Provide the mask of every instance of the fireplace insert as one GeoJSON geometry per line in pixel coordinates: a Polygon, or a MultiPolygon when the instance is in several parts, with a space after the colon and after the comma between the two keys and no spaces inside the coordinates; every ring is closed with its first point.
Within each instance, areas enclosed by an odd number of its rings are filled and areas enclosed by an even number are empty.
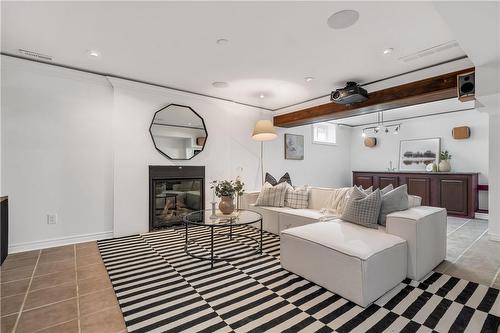
{"type": "Polygon", "coordinates": [[[191,212],[204,209],[204,166],[150,166],[149,175],[150,173],[150,232],[175,225],[181,224],[184,216],[191,212]]]}

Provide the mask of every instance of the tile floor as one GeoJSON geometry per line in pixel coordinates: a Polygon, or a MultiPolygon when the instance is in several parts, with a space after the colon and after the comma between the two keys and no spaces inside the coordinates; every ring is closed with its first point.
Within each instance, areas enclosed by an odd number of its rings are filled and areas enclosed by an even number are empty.
{"type": "Polygon", "coordinates": [[[447,256],[446,260],[437,267],[436,271],[500,289],[500,242],[496,242],[489,240],[488,233],[488,223],[484,220],[472,220],[450,217],[448,219],[448,229],[447,256]]]}
{"type": "MultiPolygon", "coordinates": [[[[106,333],[118,333],[126,331],[122,315],[105,269],[102,262],[95,242],[91,242],[36,251],[32,251],[9,255],[2,268],[0,290],[1,309],[0,316],[2,333],[13,332],[19,333],[23,332],[106,333]]],[[[448,248],[447,259],[435,270],[500,289],[500,243],[489,241],[487,234],[487,221],[459,219],[450,217],[448,221],[448,248]]]]}
{"type": "Polygon", "coordinates": [[[58,332],[71,333],[75,332],[110,333],[126,332],[124,321],[110,282],[103,264],[95,242],[79,244],[9,255],[2,266],[0,291],[1,305],[1,332],[58,332]]]}

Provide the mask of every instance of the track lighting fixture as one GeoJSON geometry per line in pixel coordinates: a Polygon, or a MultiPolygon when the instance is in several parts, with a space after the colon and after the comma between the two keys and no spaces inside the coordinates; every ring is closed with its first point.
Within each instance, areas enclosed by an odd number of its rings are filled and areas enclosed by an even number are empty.
{"type": "Polygon", "coordinates": [[[386,125],[384,122],[383,112],[378,112],[377,115],[377,122],[376,126],[368,127],[362,129],[362,137],[365,138],[371,132],[372,136],[378,134],[382,131],[386,133],[387,134],[391,133],[391,132],[396,135],[400,133],[399,132],[401,125],[400,123],[396,124],[392,124],[386,125]]]}

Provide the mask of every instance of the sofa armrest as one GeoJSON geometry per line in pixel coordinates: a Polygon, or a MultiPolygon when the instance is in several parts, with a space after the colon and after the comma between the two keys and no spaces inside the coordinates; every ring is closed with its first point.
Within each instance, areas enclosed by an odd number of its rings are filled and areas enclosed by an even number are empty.
{"type": "Polygon", "coordinates": [[[422,198],[418,196],[414,195],[408,195],[408,198],[409,208],[421,206],[422,198]]]}
{"type": "Polygon", "coordinates": [[[404,211],[395,212],[387,215],[386,226],[386,232],[400,237],[406,240],[408,244],[408,277],[415,280],[419,280],[424,277],[441,262],[445,259],[446,255],[447,229],[447,214],[446,209],[437,207],[421,206],[417,206],[404,211]]]}
{"type": "Polygon", "coordinates": [[[253,191],[249,192],[244,192],[240,199],[240,207],[243,209],[249,209],[250,205],[255,204],[256,201],[260,192],[261,191],[253,191]]]}

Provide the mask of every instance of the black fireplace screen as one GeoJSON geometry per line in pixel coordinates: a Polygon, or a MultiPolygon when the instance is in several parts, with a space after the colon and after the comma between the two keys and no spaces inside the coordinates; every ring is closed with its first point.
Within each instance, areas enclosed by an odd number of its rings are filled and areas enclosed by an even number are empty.
{"type": "Polygon", "coordinates": [[[153,223],[152,228],[153,230],[181,223],[184,216],[190,212],[197,211],[202,209],[202,185],[203,179],[155,179],[153,182],[154,193],[153,208],[153,223]]]}

